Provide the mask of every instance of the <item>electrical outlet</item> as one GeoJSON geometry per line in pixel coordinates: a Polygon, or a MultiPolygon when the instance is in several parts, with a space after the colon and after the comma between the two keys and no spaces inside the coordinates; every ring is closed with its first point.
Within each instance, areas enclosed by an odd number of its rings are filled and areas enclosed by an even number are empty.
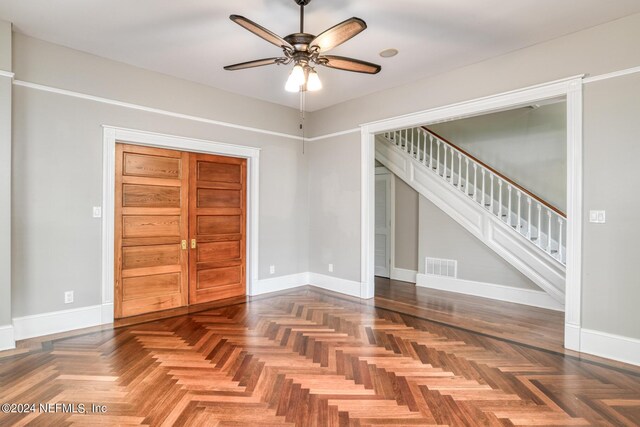
{"type": "Polygon", "coordinates": [[[102,214],[101,207],[97,206],[99,207],[93,207],[93,217],[96,218],[101,218],[102,216],[102,214]]]}
{"type": "Polygon", "coordinates": [[[276,266],[272,265],[270,267],[270,274],[274,274],[275,272],[275,267],[276,266]]]}
{"type": "Polygon", "coordinates": [[[333,272],[334,271],[334,267],[333,264],[328,264],[328,270],[329,272],[333,272]]]}
{"type": "Polygon", "coordinates": [[[65,304],[73,303],[74,299],[74,291],[66,291],[64,294],[64,300],[65,304]]]}

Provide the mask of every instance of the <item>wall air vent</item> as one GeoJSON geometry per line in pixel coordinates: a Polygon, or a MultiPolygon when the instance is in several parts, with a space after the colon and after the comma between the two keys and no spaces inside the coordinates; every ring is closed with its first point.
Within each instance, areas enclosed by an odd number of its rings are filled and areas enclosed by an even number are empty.
{"type": "Polygon", "coordinates": [[[425,257],[426,274],[429,275],[445,277],[457,278],[457,260],[453,260],[425,257]]]}

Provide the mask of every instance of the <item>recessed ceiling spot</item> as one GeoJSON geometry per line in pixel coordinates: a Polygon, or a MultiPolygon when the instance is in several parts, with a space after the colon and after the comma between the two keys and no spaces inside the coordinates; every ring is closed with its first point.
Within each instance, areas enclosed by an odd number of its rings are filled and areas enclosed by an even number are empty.
{"type": "Polygon", "coordinates": [[[390,58],[395,56],[400,52],[396,49],[392,48],[388,49],[386,49],[380,52],[379,55],[384,58],[390,58]]]}

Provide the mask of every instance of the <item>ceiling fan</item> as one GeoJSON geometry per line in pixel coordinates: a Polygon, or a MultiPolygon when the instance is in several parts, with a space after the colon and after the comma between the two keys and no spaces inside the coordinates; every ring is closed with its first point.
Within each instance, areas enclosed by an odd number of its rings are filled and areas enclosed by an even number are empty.
{"type": "Polygon", "coordinates": [[[379,65],[356,59],[325,54],[330,50],[340,45],[354,37],[367,28],[366,24],[362,19],[354,17],[346,20],[330,28],[317,36],[304,32],[304,9],[312,0],[293,0],[300,8],[300,31],[289,35],[283,38],[254,22],[242,16],[231,14],[230,19],[247,30],[282,49],[284,56],[267,58],[225,66],[224,70],[239,70],[275,64],[284,65],[294,63],[294,67],[285,86],[286,90],[292,92],[307,91],[316,91],[323,87],[314,66],[319,65],[340,70],[369,74],[377,74],[382,69],[379,65]]]}

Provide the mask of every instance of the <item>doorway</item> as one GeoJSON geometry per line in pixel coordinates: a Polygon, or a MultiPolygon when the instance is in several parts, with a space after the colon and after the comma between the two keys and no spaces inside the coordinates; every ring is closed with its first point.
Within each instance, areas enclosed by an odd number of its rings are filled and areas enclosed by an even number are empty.
{"type": "Polygon", "coordinates": [[[376,167],[375,186],[375,275],[379,277],[390,278],[391,274],[392,243],[392,189],[393,175],[385,168],[376,167]]]}

